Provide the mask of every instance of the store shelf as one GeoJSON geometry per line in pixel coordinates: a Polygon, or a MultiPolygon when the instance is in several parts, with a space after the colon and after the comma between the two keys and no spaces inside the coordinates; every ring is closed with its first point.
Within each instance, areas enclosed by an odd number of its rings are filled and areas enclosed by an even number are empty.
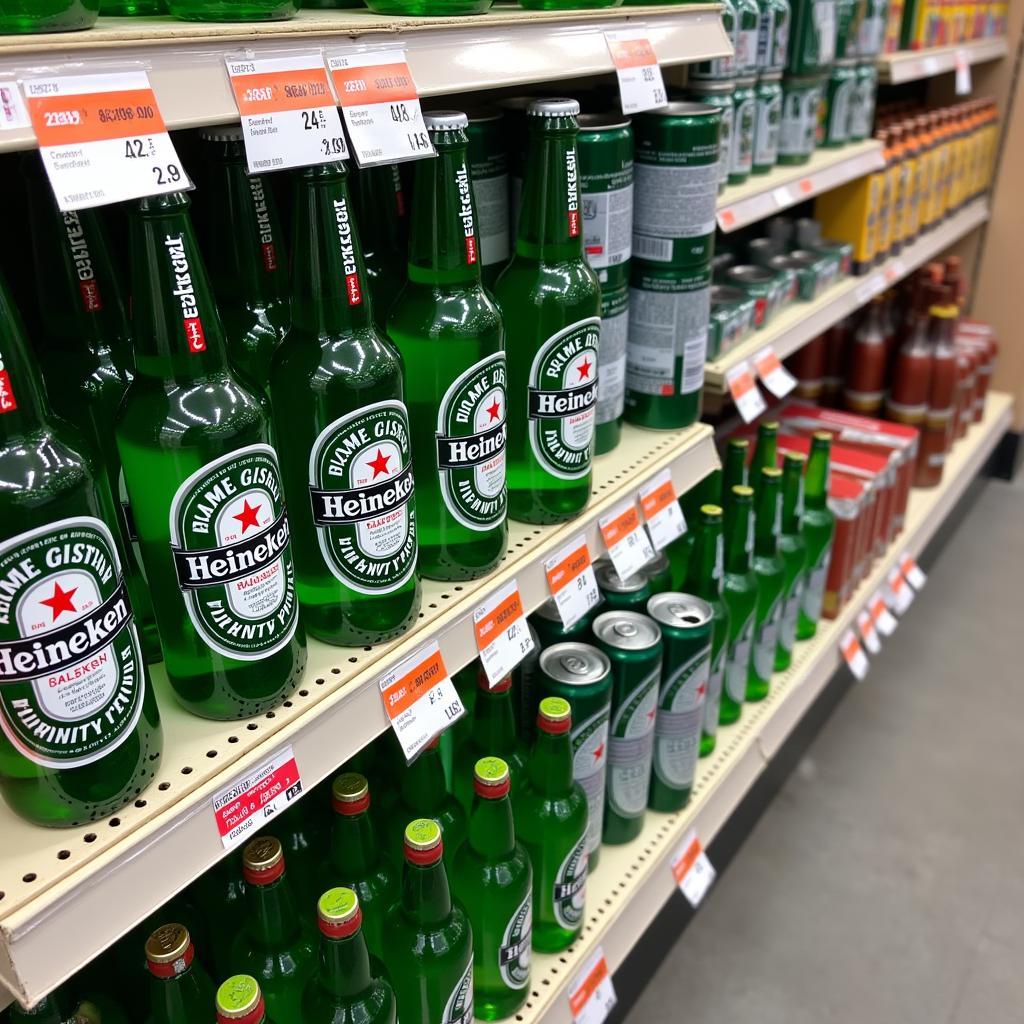
{"type": "Polygon", "coordinates": [[[781,360],[786,357],[869,301],[872,297],[905,277],[986,221],[989,215],[988,201],[983,198],[974,201],[908,247],[898,256],[890,259],[867,275],[842,279],[816,300],[794,303],[768,325],[716,360],[705,365],[705,394],[722,395],[727,393],[726,373],[767,346],[771,346],[781,360]]]}
{"type": "MultiPolygon", "coordinates": [[[[72,34],[11,37],[0,39],[0,83],[29,74],[35,68],[74,64],[77,72],[131,65],[147,69],[165,121],[170,128],[184,128],[239,120],[225,68],[224,55],[249,51],[254,57],[283,49],[324,49],[329,53],[406,47],[410,68],[421,95],[428,96],[569,80],[614,70],[603,32],[628,25],[645,28],[662,66],[694,61],[732,52],[716,4],[687,4],[668,6],[635,6],[594,10],[528,11],[512,6],[496,8],[483,15],[467,17],[410,18],[377,15],[368,10],[304,11],[293,21],[245,25],[184,23],[167,18],[145,19],[102,18],[93,30],[72,34]]],[[[0,151],[32,148],[36,141],[30,128],[0,131],[0,151]]]]}
{"type": "Polygon", "coordinates": [[[968,64],[972,65],[1001,59],[1009,53],[1006,37],[994,37],[968,41],[959,45],[918,50],[900,51],[880,56],[877,62],[880,81],[892,84],[899,84],[951,72],[956,69],[958,54],[962,54],[968,64]]]}
{"type": "Polygon", "coordinates": [[[287,746],[292,747],[305,789],[313,786],[388,727],[377,687],[380,677],[429,640],[437,640],[450,674],[477,658],[471,614],[481,601],[515,578],[526,610],[531,612],[549,596],[542,562],[575,537],[585,534],[593,557],[604,551],[596,521],[614,505],[636,497],[637,488],[667,467],[680,494],[718,465],[710,427],[700,424],[686,430],[668,433],[625,428],[619,448],[597,460],[593,500],[585,513],[574,522],[538,528],[512,523],[508,556],[487,580],[457,584],[425,583],[421,619],[410,635],[374,648],[333,648],[311,641],[304,684],[283,706],[255,720],[219,724],[189,715],[178,706],[161,673],[154,673],[165,729],[165,753],[140,801],[113,817],[83,828],[53,831],[30,826],[0,807],[3,856],[0,866],[0,980],[21,1002],[31,1005],[224,855],[211,807],[213,796],[287,746]]]}
{"type": "Polygon", "coordinates": [[[808,163],[797,167],[779,166],[765,175],[754,175],[744,184],[726,188],[718,200],[717,213],[718,226],[724,232],[735,231],[881,168],[884,164],[881,144],[873,139],[835,149],[818,149],[808,163]]]}
{"type": "Polygon", "coordinates": [[[918,556],[975,477],[1010,423],[1012,400],[1008,395],[990,393],[984,420],[972,427],[950,454],[943,482],[937,489],[912,491],[905,530],[884,558],[880,559],[836,620],[824,620],[813,640],[798,644],[791,669],[773,676],[770,694],[762,703],[746,706],[738,723],[720,729],[716,751],[700,763],[691,805],[675,815],[648,814],[643,833],[632,843],[619,847],[603,846],[599,866],[588,882],[586,923],[581,938],[562,955],[534,955],[531,998],[515,1020],[524,1024],[571,1024],[567,989],[589,956],[600,945],[611,972],[616,970],[676,890],[670,865],[685,835],[693,828],[706,848],[841,664],[838,641],[905,551],[918,556]]]}

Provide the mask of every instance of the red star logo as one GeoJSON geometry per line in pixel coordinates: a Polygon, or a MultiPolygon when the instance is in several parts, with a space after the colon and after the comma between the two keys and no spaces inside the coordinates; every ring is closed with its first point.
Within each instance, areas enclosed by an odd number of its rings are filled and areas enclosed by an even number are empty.
{"type": "Polygon", "coordinates": [[[580,380],[587,379],[589,378],[592,364],[589,360],[586,360],[579,365],[578,369],[580,380]]]}
{"type": "Polygon", "coordinates": [[[647,714],[648,719],[651,720],[655,719],[656,715],[656,708],[651,710],[647,714]]]}
{"type": "Polygon", "coordinates": [[[707,690],[706,684],[702,683],[697,689],[697,697],[703,697],[706,693],[706,688],[707,690]]]}
{"type": "Polygon", "coordinates": [[[601,743],[599,747],[595,749],[594,753],[595,761],[599,761],[603,755],[605,748],[605,744],[601,743]]]}
{"type": "Polygon", "coordinates": [[[250,506],[247,499],[244,499],[243,511],[233,516],[241,525],[243,534],[250,527],[258,528],[259,524],[257,518],[257,514],[262,506],[259,504],[255,506],[250,506]]]}
{"type": "Polygon", "coordinates": [[[369,462],[369,466],[374,470],[373,479],[380,475],[386,475],[389,471],[388,463],[391,456],[385,456],[379,448],[378,450],[375,459],[369,462]]]}
{"type": "Polygon", "coordinates": [[[486,409],[490,417],[491,421],[498,419],[500,412],[500,405],[496,399],[494,399],[491,406],[486,409]]]}
{"type": "Polygon", "coordinates": [[[50,598],[42,600],[40,603],[51,608],[52,612],[52,621],[56,621],[60,614],[66,611],[74,613],[78,611],[72,603],[72,599],[78,588],[72,588],[65,592],[55,580],[53,594],[50,598]]]}

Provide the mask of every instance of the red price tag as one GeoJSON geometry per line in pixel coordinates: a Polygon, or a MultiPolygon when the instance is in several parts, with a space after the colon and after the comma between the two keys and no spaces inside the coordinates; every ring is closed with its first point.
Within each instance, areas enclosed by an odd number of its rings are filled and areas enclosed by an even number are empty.
{"type": "Polygon", "coordinates": [[[926,583],[927,577],[910,554],[905,551],[900,560],[900,570],[906,580],[915,591],[920,591],[926,583]]]}
{"type": "Polygon", "coordinates": [[[901,616],[910,606],[914,598],[914,591],[906,581],[898,567],[893,567],[888,574],[887,580],[894,610],[901,616]]]}
{"type": "Polygon", "coordinates": [[[885,600],[880,591],[876,591],[872,597],[868,607],[876,629],[882,636],[890,636],[895,632],[898,622],[889,610],[885,600]]]}
{"type": "Polygon", "coordinates": [[[642,510],[651,539],[656,549],[663,550],[686,531],[687,527],[684,515],[679,503],[669,469],[660,472],[650,481],[638,490],[642,510]]]}
{"type": "Polygon", "coordinates": [[[881,646],[880,642],[871,613],[868,609],[864,609],[857,615],[857,625],[867,651],[872,654],[877,654],[881,651],[881,646]]]}
{"type": "Polygon", "coordinates": [[[602,1024],[617,1001],[611,977],[603,951],[599,947],[589,958],[570,986],[568,992],[570,1011],[575,1024],[602,1024]]]}
{"type": "Polygon", "coordinates": [[[216,825],[225,849],[231,849],[246,839],[300,794],[302,789],[299,771],[290,745],[213,797],[212,803],[216,825]]]}

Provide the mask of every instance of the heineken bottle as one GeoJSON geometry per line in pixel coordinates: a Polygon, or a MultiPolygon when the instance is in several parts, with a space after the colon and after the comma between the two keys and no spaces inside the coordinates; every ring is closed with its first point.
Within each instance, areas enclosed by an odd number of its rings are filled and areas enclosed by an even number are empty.
{"type": "Polygon", "coordinates": [[[472,770],[474,794],[468,837],[456,854],[453,873],[456,895],[467,910],[473,934],[474,975],[474,1011],[479,1020],[497,1020],[514,1014],[524,1003],[529,991],[531,955],[532,873],[529,856],[516,839],[509,793],[511,779],[509,765],[499,757],[487,756],[477,761],[472,770]]]}
{"type": "Polygon", "coordinates": [[[404,860],[400,896],[387,915],[383,940],[391,961],[397,968],[393,973],[399,1016],[403,1024],[472,1024],[474,1014],[473,999],[473,935],[469,919],[463,906],[451,896],[444,862],[441,830],[435,820],[419,818],[408,823],[404,831],[404,860]]]}
{"type": "Polygon", "coordinates": [[[420,604],[420,584],[416,573],[417,531],[409,421],[403,397],[401,357],[374,325],[359,241],[352,218],[344,165],[337,163],[302,169],[297,175],[293,219],[292,327],[275,356],[271,374],[270,398],[281,438],[285,487],[294,521],[298,592],[305,624],[312,635],[331,644],[370,645],[400,634],[415,620],[420,604]]]}
{"type": "Polygon", "coordinates": [[[588,868],[587,845],[587,798],[580,784],[573,779],[573,759],[570,734],[572,724],[569,702],[560,697],[546,697],[540,702],[535,742],[527,765],[526,778],[517,795],[514,806],[515,829],[519,840],[528,851],[533,871],[533,949],[544,952],[558,952],[570,946],[582,929],[588,868]]]}
{"type": "Polygon", "coordinates": [[[408,232],[408,209],[398,166],[394,163],[359,169],[352,177],[352,198],[359,230],[358,236],[362,245],[365,270],[363,277],[372,296],[373,321],[379,331],[384,332],[391,305],[398,292],[398,284],[406,278],[406,240],[408,232]]]}
{"type": "Polygon", "coordinates": [[[170,923],[157,928],[145,942],[146,963],[150,974],[149,989],[149,1013],[146,1024],[187,1024],[208,1020],[214,1000],[214,986],[203,967],[195,957],[195,951],[188,931],[182,924],[170,923]]]}
{"type": "Polygon", "coordinates": [[[289,529],[278,463],[263,399],[229,369],[221,326],[188,214],[188,198],[177,193],[140,200],[134,209],[131,226],[133,317],[137,371],[119,413],[117,440],[155,608],[168,677],[180,702],[196,715],[223,720],[247,717],[266,711],[295,687],[305,666],[305,638],[299,623],[289,529]]]}
{"type": "Polygon", "coordinates": [[[317,916],[320,935],[317,969],[303,990],[301,1024],[396,1024],[396,996],[388,980],[373,975],[370,956],[363,932],[361,903],[352,888],[338,887],[323,893],[317,904],[317,916]]]}
{"type": "Polygon", "coordinates": [[[302,1024],[302,992],[316,965],[316,951],[310,928],[311,915],[301,915],[286,871],[281,842],[272,836],[260,836],[247,844],[243,850],[246,914],[244,926],[236,938],[231,951],[232,968],[240,974],[250,974],[258,980],[267,1004],[270,1017],[278,1024],[302,1024]]]}
{"type": "Polygon", "coordinates": [[[597,279],[582,252],[582,221],[576,145],[578,101],[566,99],[534,100],[528,108],[529,139],[515,254],[495,284],[495,293],[505,318],[509,359],[508,480],[509,515],[529,523],[551,523],[572,519],[586,506],[591,490],[591,465],[596,414],[598,359],[600,339],[600,292],[597,279]]]}
{"type": "Polygon", "coordinates": [[[777,546],[784,562],[783,613],[774,665],[775,671],[785,671],[791,663],[796,635],[798,616],[806,580],[807,547],[803,534],[803,507],[804,503],[803,476],[806,459],[802,453],[788,452],[783,456],[783,498],[782,525],[777,546]]]}
{"type": "Polygon", "coordinates": [[[727,658],[730,620],[729,611],[722,597],[722,586],[724,574],[723,512],[720,506],[709,503],[701,506],[698,514],[694,549],[682,591],[703,599],[711,607],[713,623],[711,657],[699,756],[707,756],[715,749],[727,658]]]}
{"type": "Polygon", "coordinates": [[[785,567],[783,558],[778,549],[778,537],[781,531],[781,470],[773,466],[760,468],[753,560],[752,564],[757,586],[753,647],[747,679],[746,701],[758,701],[767,696],[773,671],[780,627],[784,609],[785,567]]]}
{"type": "Polygon", "coordinates": [[[755,493],[755,511],[762,480],[760,471],[764,468],[777,468],[777,446],[779,426],[778,422],[761,422],[758,426],[757,439],[752,460],[749,469],[749,482],[755,493]]]}
{"type": "Polygon", "coordinates": [[[267,1015],[265,1001],[258,983],[255,978],[249,975],[235,975],[228,978],[218,987],[215,998],[216,1024],[274,1024],[267,1015]]]}
{"type": "Polygon", "coordinates": [[[803,519],[803,530],[806,547],[805,585],[798,615],[796,638],[804,641],[814,636],[821,616],[825,585],[831,557],[835,526],[834,515],[828,506],[828,489],[830,470],[831,434],[823,431],[813,434],[805,479],[805,505],[803,519]]]}
{"type": "Polygon", "coordinates": [[[335,816],[331,838],[330,859],[331,875],[357,894],[359,902],[363,938],[371,954],[384,961],[383,930],[385,914],[398,896],[398,877],[393,864],[380,848],[374,824],[370,816],[370,793],[366,777],[354,772],[346,772],[333,779],[332,793],[335,816]]]}
{"type": "Polygon", "coordinates": [[[200,134],[210,150],[207,159],[213,173],[204,190],[206,196],[198,222],[202,228],[203,245],[227,343],[228,357],[234,369],[263,390],[268,386],[271,361],[290,324],[288,285],[288,258],[273,192],[265,175],[248,175],[242,131],[238,124],[203,129],[200,134]]]}
{"type": "Polygon", "coordinates": [[[162,747],[162,733],[125,579],[114,502],[105,476],[78,447],[80,439],[53,414],[5,282],[0,280],[0,651],[0,792],[15,813],[40,825],[74,826],[112,813],[137,796],[154,776],[162,747]]]}
{"type": "Polygon", "coordinates": [[[318,890],[322,890],[324,884],[318,877],[327,854],[327,828],[321,828],[320,817],[316,814],[315,797],[310,795],[301,800],[294,800],[274,818],[271,828],[273,836],[279,839],[288,865],[294,894],[299,904],[301,919],[312,919],[318,897],[318,890]]]}
{"type": "Polygon", "coordinates": [[[245,920],[245,885],[240,851],[234,851],[216,863],[200,876],[194,884],[195,894],[209,926],[209,952],[215,977],[224,977],[231,973],[231,948],[245,920]]]}
{"type": "Polygon", "coordinates": [[[758,593],[757,579],[751,567],[754,521],[752,513],[753,491],[749,486],[734,486],[731,491],[731,501],[725,512],[725,572],[722,589],[722,597],[729,614],[729,629],[725,671],[721,700],[720,723],[726,724],[736,721],[740,715],[745,696],[754,635],[755,610],[758,593]]]}
{"type": "Polygon", "coordinates": [[[423,115],[438,156],[416,162],[406,283],[395,300],[388,319],[388,333],[403,357],[408,407],[412,426],[413,469],[417,480],[418,569],[425,577],[443,580],[477,579],[499,563],[507,544],[505,464],[506,428],[506,372],[503,323],[494,302],[481,284],[479,238],[467,155],[466,114],[446,111],[423,115]]]}
{"type": "Polygon", "coordinates": [[[729,438],[726,445],[721,474],[721,500],[711,503],[718,503],[727,512],[732,502],[733,496],[733,486],[748,486],[747,461],[749,450],[749,441],[744,438],[729,438]]]}

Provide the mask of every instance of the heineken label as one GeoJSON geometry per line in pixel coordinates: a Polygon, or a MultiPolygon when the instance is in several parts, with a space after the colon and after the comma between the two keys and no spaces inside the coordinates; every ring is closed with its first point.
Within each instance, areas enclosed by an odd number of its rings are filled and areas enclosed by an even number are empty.
{"type": "Polygon", "coordinates": [[[536,353],[531,368],[528,393],[529,434],[532,452],[543,468],[553,476],[563,479],[577,479],[590,473],[596,414],[600,317],[591,317],[570,325],[548,339],[536,353]]]}
{"type": "Polygon", "coordinates": [[[170,508],[170,535],[175,570],[190,619],[200,637],[212,649],[228,657],[244,660],[260,660],[285,647],[294,635],[298,619],[294,569],[279,467],[272,446],[255,444],[228,453],[204,465],[179,486],[170,508]]]}
{"type": "Polygon", "coordinates": [[[716,736],[719,723],[721,696],[725,672],[726,656],[726,645],[722,643],[717,654],[712,659],[708,679],[704,713],[703,733],[712,736],[716,736]]]}
{"type": "Polygon", "coordinates": [[[471,957],[468,965],[447,1000],[442,1017],[441,1024],[472,1024],[474,1018],[473,1005],[473,962],[471,957]]]}
{"type": "Polygon", "coordinates": [[[588,805],[587,854],[595,851],[600,845],[603,825],[610,704],[573,728],[571,738],[573,753],[573,777],[581,786],[587,798],[588,805]]]}
{"type": "Polygon", "coordinates": [[[588,864],[586,845],[586,833],[569,851],[558,869],[553,888],[553,906],[554,916],[559,926],[571,930],[576,929],[582,922],[585,899],[588,864]]]}
{"type": "Polygon", "coordinates": [[[11,744],[26,758],[40,766],[67,768],[88,764],[108,754],[131,735],[141,713],[145,684],[145,669],[128,594],[112,534],[101,520],[85,516],[64,519],[19,535],[0,545],[0,725],[11,744]]]}
{"type": "Polygon", "coordinates": [[[470,181],[469,171],[464,160],[456,171],[455,177],[459,203],[458,216],[464,237],[466,265],[474,265],[478,263],[478,250],[477,235],[473,207],[473,198],[470,181]]]}
{"type": "Polygon", "coordinates": [[[195,288],[191,274],[190,256],[187,250],[183,232],[175,236],[165,235],[164,243],[174,280],[172,293],[179,303],[183,331],[189,351],[194,354],[204,352],[206,348],[205,333],[199,310],[195,288]]]}
{"type": "Polygon", "coordinates": [[[436,444],[438,469],[442,495],[446,508],[458,523],[472,530],[485,531],[501,524],[506,516],[506,365],[504,352],[494,354],[470,367],[449,386],[442,399],[438,410],[436,444]]]}
{"type": "Polygon", "coordinates": [[[252,210],[259,239],[261,259],[265,273],[275,273],[279,268],[279,264],[270,213],[266,195],[267,186],[262,175],[250,175],[247,180],[252,200],[252,210]]]}
{"type": "Polygon", "coordinates": [[[774,662],[783,610],[783,602],[781,597],[776,599],[763,623],[758,630],[753,650],[752,663],[755,673],[759,679],[766,681],[770,679],[774,669],[774,662]]]}
{"type": "Polygon", "coordinates": [[[609,741],[607,783],[608,802],[610,809],[622,817],[634,818],[643,814],[647,805],[658,694],[659,669],[654,670],[627,697],[618,708],[611,725],[609,741]]]}
{"type": "Polygon", "coordinates": [[[528,892],[525,898],[510,919],[504,931],[499,949],[499,973],[504,983],[509,987],[515,989],[522,989],[529,983],[531,958],[532,900],[532,892],[528,892]]]}
{"type": "Polygon", "coordinates": [[[819,621],[822,614],[823,600],[827,574],[830,562],[832,547],[830,542],[823,550],[817,561],[806,575],[806,583],[802,598],[801,608],[806,617],[813,622],[819,621]]]}
{"type": "Polygon", "coordinates": [[[779,633],[779,643],[785,651],[791,652],[795,642],[799,611],[805,587],[805,581],[802,573],[794,583],[791,591],[784,603],[784,608],[779,633]]]}
{"type": "Polygon", "coordinates": [[[673,669],[662,683],[658,705],[653,769],[658,778],[667,786],[677,789],[683,789],[692,786],[697,762],[711,662],[711,647],[709,643],[677,668],[673,669]]]}
{"type": "Polygon", "coordinates": [[[348,588],[364,594],[384,594],[399,589],[413,576],[417,553],[411,455],[408,415],[404,404],[394,399],[377,403],[333,421],[319,434],[310,453],[309,478],[313,516],[321,551],[331,573],[348,588]]]}
{"type": "Polygon", "coordinates": [[[69,253],[78,282],[82,311],[88,314],[100,312],[104,307],[85,231],[77,211],[67,211],[62,214],[69,253]]]}
{"type": "Polygon", "coordinates": [[[751,655],[754,616],[751,614],[744,625],[741,632],[731,647],[726,665],[724,686],[726,694],[737,704],[742,704],[745,699],[747,678],[751,655]]]}

